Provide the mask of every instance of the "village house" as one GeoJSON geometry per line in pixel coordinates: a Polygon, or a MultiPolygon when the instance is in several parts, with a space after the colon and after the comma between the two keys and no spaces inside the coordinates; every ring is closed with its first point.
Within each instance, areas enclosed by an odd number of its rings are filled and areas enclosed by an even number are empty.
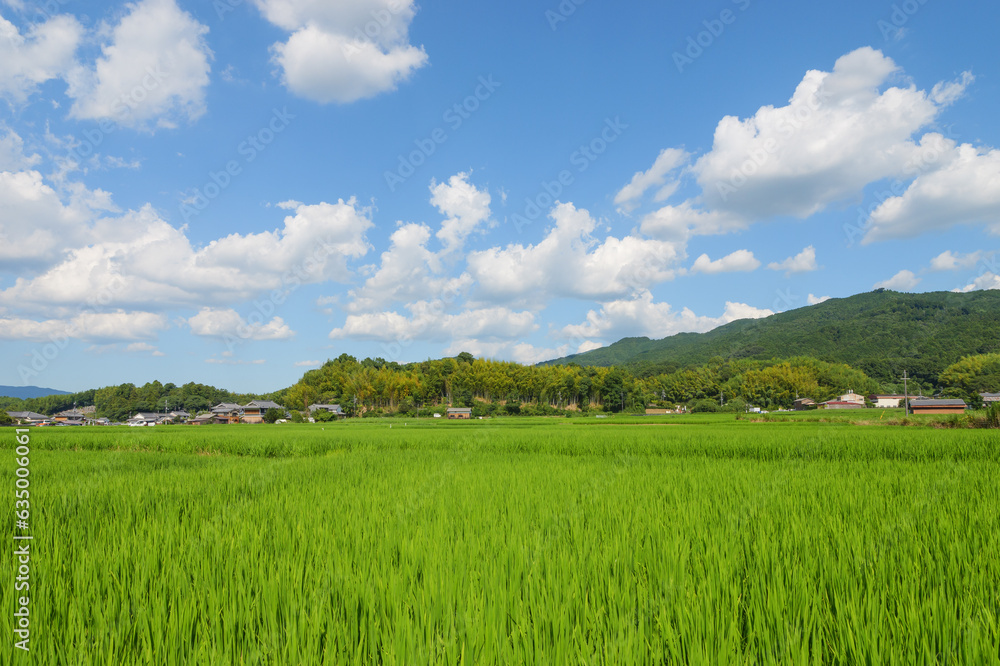
{"type": "Polygon", "coordinates": [[[70,422],[83,424],[85,418],[86,418],[84,413],[75,409],[59,412],[51,419],[57,423],[63,423],[70,422]]]}
{"type": "Polygon", "coordinates": [[[799,398],[794,401],[793,408],[796,411],[803,411],[807,410],[816,409],[817,405],[813,399],[807,398],[799,398]]]}
{"type": "Polygon", "coordinates": [[[20,425],[36,425],[47,422],[50,420],[48,416],[29,411],[11,411],[6,413],[20,425]]]}
{"type": "Polygon", "coordinates": [[[983,403],[987,406],[996,403],[1000,403],[1000,393],[980,393],[983,403]]]}
{"type": "Polygon", "coordinates": [[[332,414],[337,418],[344,418],[346,415],[339,404],[313,404],[308,407],[308,409],[311,415],[318,411],[324,411],[332,414]]]}
{"type": "Polygon", "coordinates": [[[905,396],[901,395],[879,395],[873,394],[868,397],[869,401],[877,408],[897,408],[901,407],[905,396]]]}
{"type": "Polygon", "coordinates": [[[161,422],[165,418],[169,419],[168,415],[165,415],[153,412],[137,412],[134,416],[130,417],[126,423],[130,426],[135,427],[154,426],[161,422]]]}
{"type": "Polygon", "coordinates": [[[211,409],[215,423],[225,424],[240,423],[240,419],[243,413],[243,407],[234,403],[221,403],[211,409]]]}
{"type": "Polygon", "coordinates": [[[923,398],[910,401],[910,409],[913,414],[961,414],[965,412],[967,405],[962,399],[929,399],[923,398]]]}
{"type": "Polygon", "coordinates": [[[447,419],[472,419],[472,408],[447,408],[447,419]]]}
{"type": "Polygon", "coordinates": [[[645,409],[645,415],[664,415],[671,414],[674,412],[668,408],[650,406],[645,409]]]}
{"type": "Polygon", "coordinates": [[[272,401],[260,400],[254,400],[243,407],[242,418],[242,422],[247,423],[262,423],[264,420],[264,416],[268,410],[273,409],[280,410],[284,416],[285,412],[285,408],[272,401]]]}
{"type": "Polygon", "coordinates": [[[204,415],[200,415],[189,419],[187,423],[190,425],[205,425],[213,423],[215,418],[213,414],[206,414],[204,415]]]}

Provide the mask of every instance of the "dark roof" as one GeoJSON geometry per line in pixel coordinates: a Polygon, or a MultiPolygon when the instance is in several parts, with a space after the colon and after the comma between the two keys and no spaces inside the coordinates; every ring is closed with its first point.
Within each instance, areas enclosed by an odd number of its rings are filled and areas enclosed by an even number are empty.
{"type": "Polygon", "coordinates": [[[467,412],[471,413],[472,409],[473,408],[456,408],[452,407],[447,409],[448,412],[460,412],[462,413],[467,412]]]}
{"type": "Polygon", "coordinates": [[[947,406],[956,407],[960,406],[964,408],[966,404],[962,399],[917,399],[910,402],[911,408],[920,407],[936,407],[947,406]]]}
{"type": "Polygon", "coordinates": [[[980,395],[983,399],[992,398],[1000,398],[1000,393],[980,393],[980,395]]]}
{"type": "Polygon", "coordinates": [[[30,411],[11,411],[6,413],[11,417],[15,419],[38,420],[46,420],[50,417],[30,411]]]}
{"type": "Polygon", "coordinates": [[[280,405],[272,401],[262,400],[255,400],[246,405],[245,409],[256,408],[264,410],[271,409],[276,409],[283,410],[284,408],[280,405]]]}
{"type": "Polygon", "coordinates": [[[152,420],[156,420],[164,416],[158,413],[152,412],[137,412],[133,418],[140,418],[147,421],[152,420]]]}
{"type": "Polygon", "coordinates": [[[310,412],[312,412],[320,409],[336,413],[342,413],[342,407],[338,404],[313,404],[308,407],[310,412]]]}
{"type": "Polygon", "coordinates": [[[221,412],[225,412],[238,411],[244,409],[240,405],[233,403],[221,403],[213,407],[211,411],[216,413],[221,412]]]}

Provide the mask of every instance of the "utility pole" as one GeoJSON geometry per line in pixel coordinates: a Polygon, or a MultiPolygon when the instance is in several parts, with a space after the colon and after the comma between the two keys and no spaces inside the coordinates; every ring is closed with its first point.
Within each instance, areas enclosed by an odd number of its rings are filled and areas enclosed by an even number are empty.
{"type": "Polygon", "coordinates": [[[904,370],[903,380],[904,382],[904,413],[909,415],[908,396],[908,387],[907,389],[908,372],[904,370]]]}

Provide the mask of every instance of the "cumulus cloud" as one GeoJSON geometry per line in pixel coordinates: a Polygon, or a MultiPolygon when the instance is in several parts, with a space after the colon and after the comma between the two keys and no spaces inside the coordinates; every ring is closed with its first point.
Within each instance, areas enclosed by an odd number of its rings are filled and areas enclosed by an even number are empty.
{"type": "Polygon", "coordinates": [[[807,297],[807,301],[808,305],[814,305],[822,303],[828,300],[830,300],[831,296],[824,296],[818,297],[809,292],[807,297]]]}
{"type": "Polygon", "coordinates": [[[201,309],[198,314],[188,319],[187,322],[193,334],[200,336],[227,339],[233,338],[248,340],[283,340],[292,338],[295,334],[281,317],[273,317],[269,322],[256,311],[246,320],[233,309],[229,308],[215,309],[206,307],[201,309]]]}
{"type": "Polygon", "coordinates": [[[255,0],[256,5],[270,22],[291,33],[287,41],[272,45],[273,62],[281,69],[284,84],[296,95],[322,103],[349,103],[393,90],[428,62],[428,57],[423,48],[409,44],[409,26],[416,12],[415,0],[346,0],[335,2],[320,0],[255,0]]]}
{"type": "Polygon", "coordinates": [[[755,270],[762,264],[756,259],[751,251],[745,250],[738,250],[722,258],[714,261],[706,254],[700,255],[695,261],[690,270],[691,273],[699,273],[714,274],[728,272],[747,272],[755,270]]]}
{"type": "Polygon", "coordinates": [[[963,287],[952,290],[961,293],[967,293],[972,291],[1000,289],[1000,276],[990,271],[985,271],[982,275],[978,276],[973,282],[963,287]]]}
{"type": "Polygon", "coordinates": [[[920,283],[921,279],[909,270],[901,270],[892,277],[884,281],[878,282],[874,285],[874,289],[883,288],[898,291],[909,291],[913,289],[920,283]]]}
{"type": "Polygon", "coordinates": [[[950,143],[938,161],[940,165],[918,175],[902,195],[886,199],[872,212],[864,242],[911,237],[932,231],[943,231],[960,224],[985,223],[992,233],[1000,235],[1000,150],[989,150],[977,148],[969,144],[957,145],[941,138],[942,142],[950,143]]]}
{"type": "Polygon", "coordinates": [[[41,321],[16,317],[0,317],[0,339],[45,342],[76,339],[97,343],[112,343],[124,341],[146,340],[155,339],[159,332],[168,328],[167,318],[163,315],[145,312],[134,312],[117,311],[104,313],[92,312],[84,312],[68,319],[49,319],[41,321]]]}
{"type": "Polygon", "coordinates": [[[374,272],[359,289],[349,291],[351,300],[346,307],[349,312],[361,312],[382,308],[394,302],[405,302],[441,298],[447,295],[452,299],[471,285],[472,279],[467,273],[452,278],[444,274],[444,267],[438,255],[427,248],[431,231],[426,225],[409,223],[400,225],[390,237],[390,248],[381,255],[379,268],[370,267],[374,272]]]}
{"type": "Polygon", "coordinates": [[[23,103],[37,88],[39,84],[64,76],[74,65],[75,54],[84,33],[83,28],[76,19],[67,15],[57,15],[43,22],[30,26],[24,35],[15,25],[0,15],[0,71],[0,96],[17,103],[23,103]]]}
{"type": "Polygon", "coordinates": [[[23,139],[13,131],[0,124],[0,172],[7,171],[13,172],[31,168],[38,164],[41,159],[38,154],[25,155],[23,139]]]}
{"type": "Polygon", "coordinates": [[[409,316],[393,311],[367,313],[348,316],[343,326],[332,331],[329,337],[335,339],[348,338],[387,341],[410,340],[445,341],[457,338],[485,338],[494,340],[518,338],[531,334],[538,328],[533,313],[526,311],[516,311],[503,307],[468,309],[455,314],[446,313],[446,304],[440,301],[419,301],[406,306],[409,316]]]}
{"type": "Polygon", "coordinates": [[[647,171],[635,173],[631,181],[616,194],[614,201],[623,212],[628,212],[637,205],[637,201],[651,188],[661,187],[655,197],[655,201],[662,201],[669,197],[675,190],[677,186],[677,181],[664,185],[667,175],[687,163],[690,157],[689,153],[679,149],[669,148],[661,151],[654,163],[647,171]]]}
{"type": "MultiPolygon", "coordinates": [[[[871,216],[871,227],[866,226],[865,242],[913,235],[962,223],[985,223],[1000,234],[1000,224],[995,222],[1000,205],[1000,153],[966,146],[942,149],[943,136],[933,133],[920,135],[920,131],[932,125],[946,107],[962,97],[975,78],[967,72],[954,81],[939,82],[929,92],[912,85],[891,85],[902,78],[897,63],[876,49],[864,47],[838,58],[831,71],[808,70],[785,106],[762,106],[750,117],[725,116],[716,127],[712,148],[685,170],[698,184],[701,194],[678,204],[665,206],[642,217],[641,230],[652,237],[681,241],[695,235],[726,233],[745,228],[754,222],[779,216],[807,218],[838,203],[861,197],[867,185],[887,179],[898,179],[905,190],[907,180],[915,179],[903,195],[884,201],[871,216]]],[[[634,185],[619,192],[623,202],[635,201],[634,192],[642,191],[648,174],[638,173],[634,185]]]]}
{"type": "MultiPolygon", "coordinates": [[[[347,265],[349,259],[362,257],[369,249],[364,233],[372,226],[365,209],[359,209],[353,199],[332,204],[296,205],[295,215],[286,216],[283,228],[269,232],[232,234],[195,250],[184,231],[167,224],[150,205],[117,217],[107,217],[75,227],[55,216],[50,220],[35,216],[41,226],[32,232],[58,238],[64,226],[77,229],[74,238],[85,236],[88,242],[69,249],[61,245],[62,257],[36,278],[19,278],[12,287],[0,292],[0,304],[47,311],[57,308],[69,311],[98,297],[105,307],[160,308],[239,302],[272,290],[286,290],[300,284],[348,280],[352,274],[347,265]]],[[[4,217],[3,230],[16,229],[21,220],[4,217]]]]}
{"type": "Polygon", "coordinates": [[[534,245],[511,244],[504,248],[495,248],[469,253],[467,261],[469,274],[478,281],[478,294],[486,300],[505,301],[543,302],[554,296],[582,298],[613,298],[625,296],[674,277],[676,264],[680,258],[674,243],[631,236],[620,238],[610,236],[601,241],[591,237],[597,223],[586,210],[576,208],[570,203],[560,203],[549,213],[555,224],[542,241],[534,245]]]}
{"type": "Polygon", "coordinates": [[[123,126],[137,128],[170,127],[199,118],[205,111],[205,91],[209,83],[211,53],[205,41],[208,28],[179,8],[174,0],[144,0],[128,6],[129,12],[110,32],[110,41],[102,46],[102,55],[91,68],[76,66],[68,76],[68,95],[74,99],[69,115],[76,118],[96,120],[111,119],[123,126]]]}
{"type": "Polygon", "coordinates": [[[794,256],[788,258],[781,262],[773,262],[768,264],[767,268],[771,270],[780,271],[785,271],[786,275],[814,271],[819,268],[816,261],[816,254],[815,247],[810,245],[794,256]]]}
{"type": "Polygon", "coordinates": [[[937,272],[942,271],[952,271],[972,268],[981,260],[990,255],[981,251],[976,251],[968,254],[954,253],[949,250],[942,253],[933,258],[930,263],[930,270],[937,272]]]}
{"type": "Polygon", "coordinates": [[[460,173],[452,176],[447,182],[438,183],[433,180],[430,187],[432,196],[430,201],[446,218],[436,236],[443,243],[446,253],[461,249],[467,237],[489,220],[491,198],[487,189],[479,190],[468,181],[469,173],[460,173]]]}
{"type": "Polygon", "coordinates": [[[496,358],[507,359],[526,365],[533,365],[543,361],[562,357],[574,352],[569,345],[562,345],[552,348],[540,347],[524,342],[488,342],[476,339],[462,339],[454,342],[446,348],[444,355],[454,355],[466,351],[478,358],[496,358]]]}
{"type": "Polygon", "coordinates": [[[682,332],[705,332],[738,319],[761,318],[774,314],[772,310],[756,308],[743,303],[727,302],[723,313],[718,317],[699,316],[687,307],[676,313],[669,304],[654,302],[652,294],[647,291],[633,299],[604,302],[599,310],[589,310],[584,323],[564,327],[560,333],[566,337],[584,339],[618,340],[625,337],[642,336],[658,339],[682,332]]]}

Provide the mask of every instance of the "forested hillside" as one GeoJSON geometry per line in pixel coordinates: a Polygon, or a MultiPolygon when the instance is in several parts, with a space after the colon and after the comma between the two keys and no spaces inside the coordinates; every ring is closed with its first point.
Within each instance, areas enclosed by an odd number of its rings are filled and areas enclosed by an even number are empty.
{"type": "Polygon", "coordinates": [[[943,369],[965,356],[1000,351],[1000,291],[989,290],[966,293],[940,292],[909,294],[879,290],[773,315],[764,319],[736,321],[703,334],[688,333],[657,340],[629,337],[607,347],[553,361],[545,365],[568,364],[628,367],[638,374],[653,374],[706,363],[715,356],[725,360],[786,358],[800,355],[853,366],[882,383],[894,383],[905,371],[928,385],[934,385],[943,369]]]}

